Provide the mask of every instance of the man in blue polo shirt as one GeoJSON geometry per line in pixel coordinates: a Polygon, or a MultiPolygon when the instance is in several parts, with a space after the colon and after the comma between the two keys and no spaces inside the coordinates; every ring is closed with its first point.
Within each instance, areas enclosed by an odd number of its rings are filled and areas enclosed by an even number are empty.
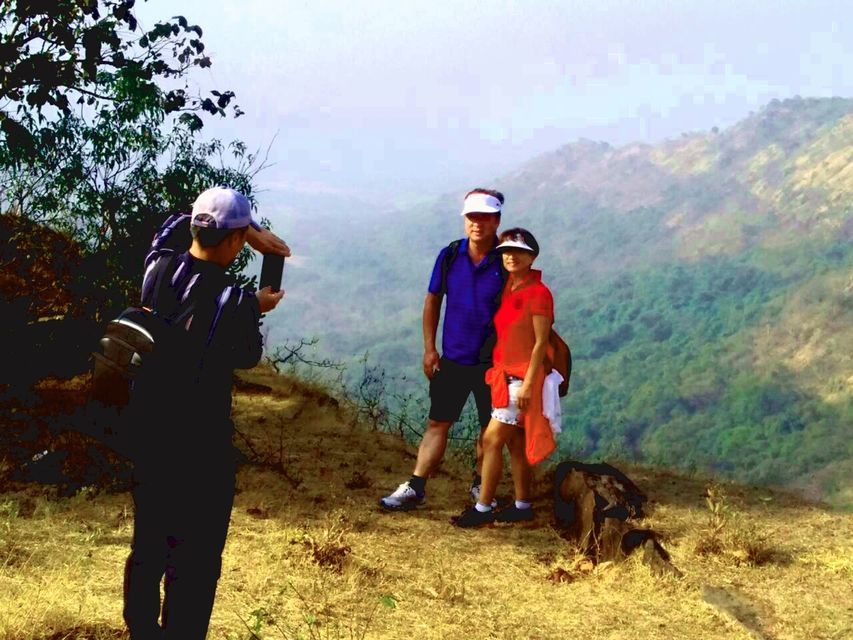
{"type": "MultiPolygon", "coordinates": [[[[490,390],[485,381],[485,372],[490,366],[494,332],[492,321],[505,279],[500,258],[494,250],[504,197],[499,191],[477,188],[466,194],[462,213],[466,238],[442,249],[435,262],[423,309],[424,373],[430,381],[430,409],[427,427],[420,445],[413,475],[392,493],[380,499],[380,505],[386,510],[408,510],[424,503],[426,480],[442,461],[446,448],[449,429],[459,417],[469,395],[474,394],[481,430],[488,426],[491,410],[490,390]],[[447,295],[442,338],[443,353],[440,357],[435,345],[442,300],[447,295]],[[456,251],[455,255],[448,255],[448,251],[456,251]]],[[[477,471],[470,493],[475,501],[479,496],[479,473],[482,457],[480,437],[477,443],[477,471]]]]}

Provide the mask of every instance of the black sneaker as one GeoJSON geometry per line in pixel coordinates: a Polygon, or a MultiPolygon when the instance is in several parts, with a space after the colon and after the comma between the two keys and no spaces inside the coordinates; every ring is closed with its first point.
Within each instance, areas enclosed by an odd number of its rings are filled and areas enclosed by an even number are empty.
{"type": "Polygon", "coordinates": [[[495,511],[491,510],[486,512],[481,512],[472,506],[463,511],[460,515],[451,518],[451,523],[458,527],[467,528],[478,527],[491,524],[495,521],[495,511]]]}
{"type": "Polygon", "coordinates": [[[510,523],[526,521],[532,521],[534,518],[532,506],[525,509],[520,509],[515,506],[515,504],[512,504],[502,509],[495,514],[495,521],[498,522],[510,523]]]}

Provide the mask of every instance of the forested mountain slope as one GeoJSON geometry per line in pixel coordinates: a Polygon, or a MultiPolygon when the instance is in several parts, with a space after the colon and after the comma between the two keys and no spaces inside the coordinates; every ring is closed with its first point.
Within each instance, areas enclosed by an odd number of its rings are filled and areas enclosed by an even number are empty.
{"type": "MultiPolygon", "coordinates": [[[[561,454],[588,458],[615,457],[718,472],[751,483],[796,483],[849,504],[853,410],[853,100],[835,98],[776,101],[727,130],[688,134],[656,146],[636,144],[618,148],[582,140],[535,159],[511,174],[483,184],[501,189],[507,196],[503,225],[523,225],[537,234],[543,249],[538,265],[555,293],[558,328],[572,344],[575,361],[574,385],[566,402],[561,454]]],[[[342,358],[369,351],[389,372],[418,379],[420,352],[420,308],[435,253],[462,231],[458,210],[464,190],[417,207],[348,217],[344,207],[287,222],[302,243],[305,262],[291,271],[292,310],[286,330],[273,327],[272,336],[317,334],[326,353],[342,358]]]]}

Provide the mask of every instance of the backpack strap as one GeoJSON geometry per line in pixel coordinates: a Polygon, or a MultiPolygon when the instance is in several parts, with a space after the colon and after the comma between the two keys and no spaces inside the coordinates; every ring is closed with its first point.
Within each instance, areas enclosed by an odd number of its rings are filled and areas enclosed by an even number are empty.
{"type": "Polygon", "coordinates": [[[174,251],[165,247],[167,242],[173,234],[178,226],[189,220],[189,214],[173,214],[168,217],[155,233],[151,243],[150,250],[145,259],[144,265],[146,269],[149,267],[150,262],[160,255],[167,251],[173,253],[174,251]]]}
{"type": "Polygon", "coordinates": [[[216,312],[209,328],[206,345],[209,346],[213,338],[220,321],[224,308],[232,297],[237,297],[237,307],[241,303],[245,292],[239,287],[229,285],[224,288],[217,298],[216,312]]]}
{"type": "Polygon", "coordinates": [[[160,249],[152,262],[148,267],[143,285],[143,305],[147,299],[152,308],[143,307],[153,315],[160,317],[169,324],[176,327],[184,324],[195,311],[195,305],[190,305],[180,311],[181,307],[199,278],[197,274],[187,279],[186,274],[187,265],[170,249],[160,249]],[[173,288],[174,296],[163,296],[164,287],[173,288]],[[146,287],[154,287],[149,295],[145,295],[146,287]],[[156,308],[159,302],[168,302],[164,307],[156,308]],[[154,278],[151,283],[148,278],[154,278]]]}
{"type": "Polygon", "coordinates": [[[449,270],[458,255],[459,249],[463,239],[458,239],[451,242],[446,248],[441,264],[441,285],[439,293],[440,296],[445,296],[447,289],[447,278],[449,270]]]}

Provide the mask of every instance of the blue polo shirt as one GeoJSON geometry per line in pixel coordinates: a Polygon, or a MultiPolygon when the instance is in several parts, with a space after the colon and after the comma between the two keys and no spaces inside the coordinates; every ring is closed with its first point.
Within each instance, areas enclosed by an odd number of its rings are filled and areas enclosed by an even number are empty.
{"type": "MultiPolygon", "coordinates": [[[[469,242],[467,238],[460,243],[457,256],[451,264],[446,276],[446,301],[442,337],[442,356],[461,365],[475,365],[481,362],[480,351],[484,343],[494,332],[492,320],[497,308],[496,300],[503,286],[500,257],[496,251],[492,251],[477,265],[473,264],[468,253],[469,242]]],[[[448,248],[444,247],[436,259],[427,291],[437,295],[441,293],[442,265],[448,248]]]]}

